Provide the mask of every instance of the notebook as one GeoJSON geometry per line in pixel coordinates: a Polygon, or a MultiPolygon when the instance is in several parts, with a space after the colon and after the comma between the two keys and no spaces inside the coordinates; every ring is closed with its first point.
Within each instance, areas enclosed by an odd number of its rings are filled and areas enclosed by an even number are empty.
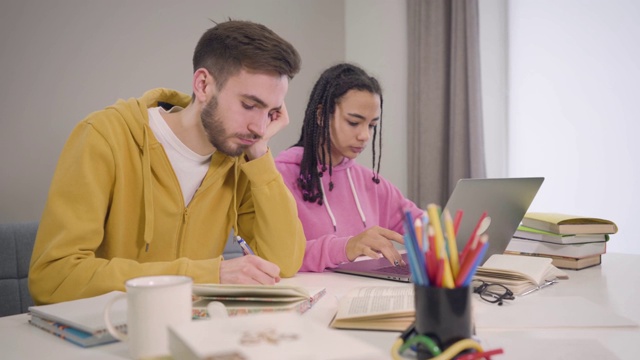
{"type": "MultiPolygon", "coordinates": [[[[463,249],[470,237],[478,220],[485,210],[491,219],[491,223],[486,232],[489,237],[489,245],[481,264],[492,255],[503,253],[543,182],[543,177],[525,178],[462,179],[458,181],[445,207],[454,215],[458,209],[463,211],[463,217],[456,237],[458,249],[463,249]]],[[[336,272],[406,282],[410,282],[411,278],[408,266],[394,266],[385,258],[380,258],[344,263],[330,270],[336,272]]],[[[408,264],[406,254],[402,254],[404,261],[408,264]]]]}

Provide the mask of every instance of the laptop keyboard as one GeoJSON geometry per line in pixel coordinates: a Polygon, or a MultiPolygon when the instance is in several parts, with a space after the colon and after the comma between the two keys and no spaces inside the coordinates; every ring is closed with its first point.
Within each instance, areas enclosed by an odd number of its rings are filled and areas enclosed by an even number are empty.
{"type": "Polygon", "coordinates": [[[383,268],[378,268],[376,271],[395,274],[408,275],[410,274],[410,271],[408,265],[400,265],[396,266],[390,265],[392,266],[381,267],[383,268]]]}

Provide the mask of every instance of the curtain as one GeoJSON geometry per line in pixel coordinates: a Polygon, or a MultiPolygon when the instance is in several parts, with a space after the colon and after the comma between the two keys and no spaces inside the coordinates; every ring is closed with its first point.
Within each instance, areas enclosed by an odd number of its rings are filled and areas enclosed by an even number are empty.
{"type": "Polygon", "coordinates": [[[457,181],[462,178],[482,178],[486,176],[485,166],[480,85],[480,70],[478,0],[408,0],[408,68],[409,72],[408,111],[408,195],[420,208],[425,208],[429,202],[444,206],[457,181]]]}

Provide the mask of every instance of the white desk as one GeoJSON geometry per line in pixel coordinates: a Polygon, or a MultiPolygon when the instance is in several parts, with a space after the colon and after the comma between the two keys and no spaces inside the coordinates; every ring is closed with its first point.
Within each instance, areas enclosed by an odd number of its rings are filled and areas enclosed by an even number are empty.
{"type": "MultiPolygon", "coordinates": [[[[478,338],[489,348],[502,347],[505,351],[504,355],[495,356],[494,359],[558,359],[562,358],[599,359],[640,359],[640,327],[624,328],[536,329],[517,330],[478,330],[478,338]]],[[[614,254],[603,255],[603,264],[597,267],[576,271],[567,270],[570,279],[528,296],[530,301],[538,297],[582,296],[640,324],[640,255],[614,254]]],[[[128,358],[126,344],[117,343],[85,349],[81,348],[28,324],[29,315],[23,314],[0,318],[0,359],[124,359],[128,358]]],[[[327,295],[305,314],[310,320],[328,324],[336,310],[338,299],[352,287],[381,285],[386,286],[400,285],[400,283],[332,273],[302,273],[283,282],[309,287],[322,286],[327,287],[327,295]]],[[[393,332],[355,331],[349,330],[348,334],[373,344],[387,353],[399,333],[393,332]]],[[[545,316],[545,309],[539,309],[540,316],[545,316]]],[[[490,311],[501,311],[500,307],[496,306],[490,311]]],[[[521,299],[516,299],[511,306],[517,307],[517,302],[521,299]]]]}

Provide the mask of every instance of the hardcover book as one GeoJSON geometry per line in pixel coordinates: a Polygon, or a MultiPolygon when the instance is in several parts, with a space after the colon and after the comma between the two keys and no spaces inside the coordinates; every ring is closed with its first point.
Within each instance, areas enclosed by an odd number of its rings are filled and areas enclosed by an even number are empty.
{"type": "Polygon", "coordinates": [[[37,327],[72,343],[84,347],[88,347],[105,344],[117,341],[113,336],[108,333],[104,333],[94,334],[77,329],[64,324],[41,318],[32,314],[29,323],[37,327]]]}
{"type": "Polygon", "coordinates": [[[518,238],[549,242],[559,244],[576,244],[598,242],[605,242],[609,240],[609,234],[581,234],[583,235],[567,234],[563,235],[555,233],[532,228],[521,225],[517,229],[513,236],[513,237],[518,238]]]}
{"type": "Polygon", "coordinates": [[[517,238],[513,237],[509,243],[505,251],[530,253],[578,258],[583,258],[606,253],[606,242],[599,242],[575,244],[560,244],[541,241],[517,238]]]}
{"type": "MultiPolygon", "coordinates": [[[[47,331],[66,340],[85,347],[108,343],[117,340],[107,331],[103,317],[103,310],[109,300],[124,292],[115,291],[94,297],[46,305],[30,306],[29,310],[31,317],[30,324],[47,331]]],[[[111,316],[113,324],[126,332],[126,301],[118,301],[113,306],[111,316]]]]}
{"type": "Polygon", "coordinates": [[[609,220],[599,218],[587,217],[558,213],[536,212],[527,212],[522,221],[522,225],[532,228],[559,234],[615,234],[618,230],[616,224],[609,220]]]}
{"type": "Polygon", "coordinates": [[[556,266],[557,268],[575,270],[579,270],[599,265],[601,264],[601,259],[602,255],[596,255],[582,258],[578,258],[559,256],[549,255],[534,253],[516,252],[510,251],[506,251],[505,254],[516,255],[529,256],[533,256],[546,257],[552,259],[552,265],[556,266]]]}

